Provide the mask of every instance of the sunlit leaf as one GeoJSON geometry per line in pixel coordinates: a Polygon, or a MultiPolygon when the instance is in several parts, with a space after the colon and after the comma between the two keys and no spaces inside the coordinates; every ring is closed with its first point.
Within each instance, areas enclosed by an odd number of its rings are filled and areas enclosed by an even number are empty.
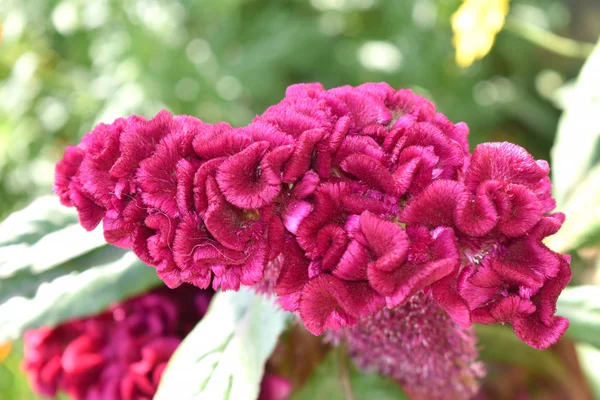
{"type": "Polygon", "coordinates": [[[89,253],[64,265],[58,267],[59,271],[71,271],[39,285],[31,297],[18,296],[12,297],[0,305],[0,342],[19,338],[25,330],[45,326],[52,326],[69,319],[98,313],[113,303],[128,297],[139,294],[161,283],[153,269],[143,264],[133,253],[107,246],[94,252],[89,253]]]}
{"type": "Polygon", "coordinates": [[[0,224],[0,303],[20,290],[21,283],[25,280],[25,276],[43,276],[56,267],[61,265],[70,260],[87,253],[94,249],[106,246],[101,229],[90,232],[85,231],[79,224],[74,211],[61,205],[55,196],[39,198],[24,209],[14,213],[0,224]]]}
{"type": "Polygon", "coordinates": [[[577,187],[566,203],[561,209],[567,217],[562,227],[555,235],[551,236],[545,241],[548,246],[556,251],[565,252],[579,247],[586,244],[596,243],[600,241],[600,164],[598,164],[585,178],[577,187]]]}
{"type": "Polygon", "coordinates": [[[408,399],[401,389],[399,385],[391,380],[374,373],[361,373],[348,358],[344,348],[338,348],[329,352],[323,361],[315,370],[305,385],[292,396],[291,400],[314,400],[318,399],[335,400],[345,400],[349,399],[360,400],[397,400],[408,399]]]}
{"type": "Polygon", "coordinates": [[[600,287],[589,285],[585,286],[570,287],[564,290],[560,296],[557,303],[557,314],[569,318],[570,325],[567,333],[572,339],[590,344],[600,349],[600,287]]]}
{"type": "Polygon", "coordinates": [[[588,59],[580,73],[575,87],[569,98],[559,124],[556,141],[552,151],[552,172],[554,194],[560,208],[566,203],[568,198],[585,176],[587,171],[598,160],[600,131],[600,89],[600,45],[598,45],[588,59]]]}
{"type": "Polygon", "coordinates": [[[23,209],[13,213],[0,223],[0,246],[6,246],[12,244],[25,244],[30,245],[36,242],[45,235],[69,225],[77,223],[77,216],[74,209],[65,207],[60,204],[58,197],[54,196],[44,196],[35,200],[23,209]]]}
{"type": "Polygon", "coordinates": [[[155,400],[221,399],[226,400],[253,400],[257,398],[266,360],[272,352],[283,329],[289,314],[282,311],[268,299],[258,295],[247,289],[236,292],[218,293],[211,303],[208,313],[187,337],[173,355],[162,378],[155,400]]]}

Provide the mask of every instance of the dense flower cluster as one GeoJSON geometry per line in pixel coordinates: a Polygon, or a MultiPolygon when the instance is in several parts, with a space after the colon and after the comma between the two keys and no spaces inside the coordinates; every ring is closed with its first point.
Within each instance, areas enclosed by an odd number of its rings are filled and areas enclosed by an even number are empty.
{"type": "Polygon", "coordinates": [[[418,293],[401,306],[391,309],[384,309],[362,321],[359,325],[328,332],[328,336],[335,343],[344,340],[353,359],[364,370],[373,370],[397,380],[413,400],[471,399],[479,389],[479,378],[483,377],[485,371],[482,363],[477,361],[476,338],[472,329],[464,329],[455,324],[445,311],[440,308],[430,297],[423,293],[418,293]]]}
{"type": "Polygon", "coordinates": [[[202,288],[237,290],[240,285],[263,285],[266,272],[284,309],[298,312],[307,328],[314,333],[351,326],[385,308],[399,307],[420,291],[426,291],[462,328],[474,323],[511,322],[518,336],[534,347],[545,348],[560,338],[569,322],[554,315],[557,296],[570,279],[569,259],[548,249],[541,241],[558,230],[564,216],[550,213],[553,208],[547,162],[534,160],[524,149],[509,143],[480,144],[471,156],[467,140],[468,128],[464,123],[453,124],[427,100],[407,90],[395,90],[383,83],[325,90],[318,83],[290,86],[284,99],[244,127],[234,128],[224,123],[210,125],[192,117],[160,113],[150,121],[136,116],[97,126],[78,146],[68,148],[62,161],[57,164],[55,190],[65,205],[77,207],[82,225],[91,230],[102,220],[107,242],[132,249],[145,262],[156,267],[158,275],[172,288],[186,281],[202,288]]]}
{"type": "Polygon", "coordinates": [[[175,290],[162,288],[115,305],[100,315],[71,321],[54,328],[43,328],[27,331],[24,337],[24,357],[23,366],[33,388],[42,395],[55,396],[60,389],[78,400],[133,400],[152,399],[167,362],[178,345],[185,336],[203,316],[207,309],[211,298],[211,292],[185,285],[175,290]]]}

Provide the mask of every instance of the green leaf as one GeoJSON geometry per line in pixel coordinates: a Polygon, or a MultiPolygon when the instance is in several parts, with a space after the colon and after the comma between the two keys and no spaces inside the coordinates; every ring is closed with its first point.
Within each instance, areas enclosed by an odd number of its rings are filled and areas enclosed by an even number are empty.
{"type": "Polygon", "coordinates": [[[11,271],[11,274],[7,276],[0,276],[0,305],[14,297],[23,297],[30,298],[34,296],[40,285],[46,282],[50,282],[64,275],[75,273],[79,273],[93,267],[115,261],[123,257],[126,251],[106,244],[105,245],[50,269],[39,271],[29,266],[11,271]]]}
{"type": "Polygon", "coordinates": [[[582,370],[587,379],[595,399],[600,399],[600,349],[582,343],[578,343],[576,346],[577,355],[582,370]]]}
{"type": "Polygon", "coordinates": [[[57,196],[44,196],[38,198],[23,209],[13,213],[0,223],[0,246],[5,246],[13,244],[33,244],[45,235],[49,233],[78,222],[77,215],[74,209],[66,207],[61,205],[57,196]]]}
{"type": "Polygon", "coordinates": [[[161,283],[154,270],[143,263],[132,253],[108,246],[59,266],[58,271],[66,272],[72,268],[71,272],[40,284],[31,298],[20,296],[12,297],[0,305],[0,342],[19,338],[25,330],[46,326],[53,326],[67,320],[101,312],[113,303],[145,291],[161,283]]]}
{"type": "Polygon", "coordinates": [[[600,74],[600,45],[598,45],[587,60],[580,73],[575,87],[567,102],[559,124],[556,141],[552,151],[552,170],[554,193],[560,209],[565,204],[578,183],[582,181],[589,169],[597,162],[600,148],[600,118],[600,74]]]}
{"type": "Polygon", "coordinates": [[[0,303],[15,295],[28,295],[32,293],[19,293],[23,281],[28,281],[30,277],[47,279],[49,271],[71,260],[98,248],[107,246],[101,228],[89,233],[78,224],[75,212],[61,205],[56,197],[43,197],[36,200],[24,209],[13,214],[0,224],[0,303]]]}
{"type": "Polygon", "coordinates": [[[524,367],[531,371],[542,375],[551,377],[565,384],[568,384],[567,372],[566,368],[552,352],[536,350],[517,338],[512,329],[507,326],[497,325],[476,325],[476,329],[480,351],[480,359],[484,361],[517,365],[524,367]]]}
{"type": "Polygon", "coordinates": [[[349,359],[344,348],[340,346],[327,354],[323,362],[316,368],[306,384],[298,391],[293,394],[291,400],[313,400],[317,399],[336,400],[345,400],[349,399],[360,400],[397,400],[408,399],[398,384],[391,380],[374,373],[361,373],[349,359]]]}
{"type": "MultiPolygon", "coordinates": [[[[22,341],[15,341],[12,345],[12,349],[9,355],[4,361],[0,361],[0,398],[10,400],[48,400],[48,397],[39,395],[34,392],[30,386],[26,375],[21,368],[21,363],[23,356],[23,345],[22,341]]],[[[69,400],[70,398],[66,394],[60,393],[53,400],[69,400]]]]}
{"type": "Polygon", "coordinates": [[[561,210],[567,215],[566,219],[560,230],[555,235],[551,236],[545,241],[548,246],[554,250],[560,252],[565,252],[585,245],[594,243],[600,241],[600,164],[589,172],[587,176],[575,190],[561,210]]]}
{"type": "Polygon", "coordinates": [[[554,381],[573,399],[585,398],[585,390],[577,383],[577,379],[573,376],[574,372],[569,370],[554,353],[548,350],[541,351],[535,349],[518,339],[511,329],[507,326],[497,325],[477,325],[476,329],[480,351],[479,357],[482,361],[500,364],[518,365],[525,368],[535,375],[554,381]]]}
{"type": "Polygon", "coordinates": [[[55,325],[66,320],[100,312],[113,303],[142,292],[160,283],[153,269],[146,266],[132,253],[106,244],[101,229],[87,233],[79,224],[74,210],[61,206],[55,195],[37,199],[23,210],[14,213],[0,224],[0,342],[19,338],[26,329],[55,325]]]}
{"type": "Polygon", "coordinates": [[[560,296],[557,303],[557,314],[569,318],[570,324],[567,334],[573,339],[582,342],[590,344],[600,349],[600,287],[588,285],[590,286],[578,286],[565,289],[560,296]]]}
{"type": "Polygon", "coordinates": [[[282,311],[269,300],[246,289],[236,292],[219,292],[212,301],[208,313],[181,344],[172,357],[161,379],[155,400],[223,399],[240,400],[255,400],[258,396],[265,363],[275,346],[289,314],[282,311]]]}

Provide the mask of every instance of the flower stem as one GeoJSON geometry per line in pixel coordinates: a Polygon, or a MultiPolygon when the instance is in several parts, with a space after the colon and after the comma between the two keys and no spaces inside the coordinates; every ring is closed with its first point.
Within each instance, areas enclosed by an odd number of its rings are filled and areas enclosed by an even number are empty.
{"type": "Polygon", "coordinates": [[[587,58],[594,49],[595,45],[591,43],[578,41],[568,38],[560,36],[536,26],[532,24],[527,23],[515,18],[510,18],[506,23],[505,28],[510,31],[535,44],[547,50],[563,56],[577,58],[587,58]]]}
{"type": "Polygon", "coordinates": [[[344,400],[355,400],[352,390],[349,373],[349,358],[347,353],[346,346],[340,345],[336,349],[338,357],[339,367],[339,376],[344,392],[344,400]]]}

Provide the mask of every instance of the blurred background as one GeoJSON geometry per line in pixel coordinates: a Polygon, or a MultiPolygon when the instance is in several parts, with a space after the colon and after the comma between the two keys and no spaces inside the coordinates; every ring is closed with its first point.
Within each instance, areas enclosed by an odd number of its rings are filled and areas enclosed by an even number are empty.
{"type": "MultiPolygon", "coordinates": [[[[207,122],[224,121],[241,126],[282,98],[288,85],[299,82],[320,81],[328,88],[348,84],[354,85],[369,81],[385,81],[395,87],[408,87],[429,98],[454,121],[466,121],[470,127],[472,147],[481,142],[507,140],[524,146],[537,158],[549,159],[563,105],[573,82],[600,33],[600,0],[512,0],[506,22],[488,55],[469,66],[458,64],[453,43],[452,17],[463,3],[459,0],[25,0],[1,0],[0,5],[1,40],[0,45],[0,219],[51,189],[55,164],[68,144],[74,144],[96,124],[134,113],[151,117],[164,108],[176,114],[191,114],[207,122]]],[[[491,368],[486,388],[503,399],[528,393],[536,398],[556,398],[552,374],[521,367],[506,367],[499,363],[491,368]]],[[[594,279],[589,271],[599,252],[585,248],[575,256],[574,265],[582,265],[575,279],[584,282],[594,279]]],[[[575,385],[585,385],[573,348],[557,349],[564,363],[574,372],[575,385]]],[[[4,397],[3,387],[16,387],[0,374],[0,399],[27,399],[25,392],[4,397]]],[[[18,350],[0,368],[16,370],[18,350]]],[[[487,0],[490,4],[508,1],[487,0]]]]}

